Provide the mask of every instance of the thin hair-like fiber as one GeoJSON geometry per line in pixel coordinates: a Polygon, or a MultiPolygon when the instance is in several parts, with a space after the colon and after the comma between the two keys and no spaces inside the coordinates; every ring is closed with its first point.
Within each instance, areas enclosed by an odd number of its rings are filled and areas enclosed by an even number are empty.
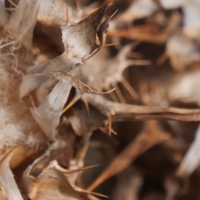
{"type": "Polygon", "coordinates": [[[0,88],[0,142],[1,140],[0,147],[0,152],[6,148],[14,146],[21,144],[22,145],[28,145],[32,147],[37,147],[40,143],[44,142],[44,136],[42,132],[38,126],[33,119],[30,112],[28,107],[24,101],[19,99],[19,91],[18,87],[20,82],[22,78],[22,74],[16,73],[16,65],[21,67],[17,71],[26,67],[26,56],[21,54],[19,55],[9,52],[9,48],[7,47],[0,51],[0,81],[1,79],[0,88]],[[25,64],[22,62],[25,61],[25,64]]]}

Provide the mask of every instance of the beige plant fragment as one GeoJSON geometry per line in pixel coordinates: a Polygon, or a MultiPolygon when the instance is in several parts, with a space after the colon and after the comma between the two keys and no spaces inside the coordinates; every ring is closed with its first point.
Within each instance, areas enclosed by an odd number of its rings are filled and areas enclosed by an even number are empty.
{"type": "MultiPolygon", "coordinates": [[[[113,1],[113,7],[108,7],[113,0],[0,0],[0,199],[7,200],[49,200],[53,199],[64,200],[96,200],[105,196],[85,189],[92,190],[102,183],[103,191],[111,200],[162,199],[172,200],[181,187],[174,178],[166,187],[168,194],[164,190],[165,178],[172,174],[177,178],[184,180],[194,174],[199,176],[198,166],[200,161],[199,150],[199,128],[196,132],[196,139],[192,138],[200,120],[199,71],[200,52],[199,37],[199,13],[200,5],[198,0],[193,0],[189,3],[184,0],[173,1],[169,0],[119,0],[113,1]],[[153,189],[160,191],[162,197],[155,198],[152,194],[153,189]],[[91,168],[98,163],[97,171],[93,173],[91,168]],[[115,175],[109,184],[104,181],[115,175]],[[107,33],[108,25],[111,24],[111,31],[107,33]],[[89,171],[85,178],[85,168],[89,171]],[[152,178],[157,184],[151,184],[152,178]],[[189,65],[191,70],[185,70],[189,65]],[[170,6],[173,10],[167,11],[170,6]]],[[[191,194],[199,197],[199,191],[192,193],[199,186],[192,186],[191,194]]]]}
{"type": "Polygon", "coordinates": [[[28,50],[31,48],[32,44],[33,31],[36,23],[37,21],[37,17],[39,10],[40,5],[40,1],[39,0],[33,1],[25,0],[21,0],[18,5],[15,12],[11,17],[11,18],[6,26],[6,32],[11,39],[15,41],[19,46],[21,45],[25,46],[28,50]]]}
{"type": "Polygon", "coordinates": [[[23,199],[20,192],[18,187],[14,179],[14,177],[12,173],[9,165],[10,161],[11,158],[14,152],[13,151],[8,154],[5,158],[1,160],[0,167],[0,185],[5,191],[6,195],[9,200],[23,200],[23,199]]]}
{"type": "MultiPolygon", "coordinates": [[[[104,32],[106,31],[108,22],[107,20],[101,24],[101,22],[105,14],[105,10],[109,4],[107,3],[93,13],[81,21],[77,23],[73,24],[68,24],[62,31],[62,38],[65,49],[64,53],[52,60],[48,61],[43,64],[37,66],[33,66],[24,77],[20,87],[20,97],[23,97],[29,94],[30,92],[39,87],[43,84],[44,91],[39,90],[43,94],[47,94],[48,86],[44,87],[47,83],[51,85],[51,82],[55,82],[54,78],[49,78],[53,80],[49,82],[47,76],[50,72],[63,70],[69,73],[71,69],[82,63],[96,52],[103,45],[104,39],[104,32]],[[95,39],[98,38],[98,41],[95,39]]],[[[41,101],[38,106],[34,109],[32,109],[32,113],[35,119],[38,123],[41,128],[49,139],[55,138],[56,127],[59,125],[59,119],[62,113],[62,109],[68,98],[71,87],[67,83],[63,83],[63,81],[59,81],[54,87],[52,84],[52,90],[48,96],[43,99],[38,97],[41,101]]],[[[79,83],[69,75],[66,77],[71,78],[69,83],[74,83],[73,86],[80,87],[79,83]]]]}
{"type": "Polygon", "coordinates": [[[29,166],[25,172],[23,178],[23,184],[28,195],[32,200],[41,200],[45,199],[48,200],[55,198],[55,197],[59,200],[65,199],[74,200],[91,200],[95,198],[87,194],[87,191],[85,191],[79,188],[72,184],[70,176],[74,173],[80,170],[67,170],[62,168],[58,165],[56,161],[52,161],[48,167],[44,169],[42,173],[37,177],[36,178],[30,175],[30,173],[32,166],[29,166]]]}
{"type": "Polygon", "coordinates": [[[116,55],[115,57],[111,57],[108,53],[106,48],[104,48],[94,56],[91,59],[87,60],[85,64],[78,70],[74,71],[74,76],[80,77],[81,80],[89,86],[93,88],[98,91],[100,91],[109,90],[109,89],[117,86],[117,83],[122,83],[124,86],[131,94],[134,98],[137,96],[134,91],[124,78],[123,75],[124,70],[131,65],[147,65],[151,62],[144,60],[132,60],[127,58],[129,53],[131,52],[131,49],[132,45],[128,45],[121,49],[120,54],[116,55]]]}

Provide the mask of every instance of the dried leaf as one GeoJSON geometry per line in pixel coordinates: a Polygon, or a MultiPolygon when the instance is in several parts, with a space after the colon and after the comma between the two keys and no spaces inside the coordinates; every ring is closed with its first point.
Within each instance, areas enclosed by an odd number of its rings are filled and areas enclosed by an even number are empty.
{"type": "Polygon", "coordinates": [[[33,117],[45,134],[50,140],[54,140],[56,136],[56,129],[58,126],[60,121],[60,117],[62,113],[62,110],[69,96],[70,91],[72,86],[65,82],[59,81],[48,96],[44,99],[40,105],[36,108],[31,109],[31,112],[33,117]]]}
{"type": "MultiPolygon", "coordinates": [[[[65,49],[65,53],[67,54],[68,59],[75,61],[77,63],[82,63],[92,54],[99,48],[99,46],[96,42],[96,39],[97,31],[105,14],[105,11],[108,5],[106,4],[100,8],[84,19],[80,22],[79,23],[70,25],[65,27],[62,32],[63,35],[62,38],[65,49]]],[[[100,37],[103,34],[101,33],[100,37]]]]}
{"type": "Polygon", "coordinates": [[[67,60],[68,61],[64,61],[64,59],[62,55],[61,55],[52,60],[50,60],[46,62],[43,64],[31,67],[28,71],[28,75],[25,75],[23,78],[19,89],[20,89],[19,93],[21,98],[22,98],[28,95],[29,93],[37,88],[45,82],[45,81],[49,78],[41,74],[44,72],[52,70],[56,67],[54,66],[58,66],[58,70],[65,70],[67,71],[71,69],[74,65],[74,63],[67,60]]]}

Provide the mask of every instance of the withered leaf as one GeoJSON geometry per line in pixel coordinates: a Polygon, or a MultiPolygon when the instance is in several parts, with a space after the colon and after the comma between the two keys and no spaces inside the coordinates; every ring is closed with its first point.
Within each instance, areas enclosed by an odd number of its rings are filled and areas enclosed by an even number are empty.
{"type": "Polygon", "coordinates": [[[59,81],[53,89],[50,94],[48,94],[44,100],[42,102],[37,108],[32,108],[31,111],[33,117],[43,131],[50,140],[54,140],[56,136],[56,127],[59,125],[60,117],[61,116],[63,107],[68,98],[71,89],[71,85],[65,82],[59,81]]]}
{"type": "Polygon", "coordinates": [[[20,85],[20,89],[19,93],[21,98],[22,98],[28,95],[29,93],[37,88],[45,82],[48,78],[48,77],[41,74],[44,73],[47,71],[49,71],[54,70],[55,66],[57,66],[57,70],[64,70],[68,71],[73,67],[75,63],[71,61],[67,60],[65,60],[63,55],[61,55],[52,60],[50,60],[46,62],[43,64],[31,67],[28,70],[28,74],[24,76],[20,85]]]}
{"type": "Polygon", "coordinates": [[[82,63],[92,54],[99,48],[99,46],[96,41],[96,37],[98,29],[105,14],[105,11],[108,5],[106,4],[104,5],[98,9],[86,18],[79,22],[80,23],[70,25],[65,27],[62,31],[62,38],[65,49],[65,53],[67,54],[68,59],[76,61],[76,63],[82,63]]]}

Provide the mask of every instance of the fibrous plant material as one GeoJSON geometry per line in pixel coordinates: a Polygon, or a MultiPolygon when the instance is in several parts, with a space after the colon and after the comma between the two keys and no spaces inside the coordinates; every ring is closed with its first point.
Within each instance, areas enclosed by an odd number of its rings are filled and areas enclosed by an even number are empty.
{"type": "Polygon", "coordinates": [[[94,200],[108,196],[111,200],[122,199],[126,200],[193,199],[199,195],[199,191],[196,186],[200,179],[198,168],[200,157],[198,151],[199,147],[199,128],[200,115],[198,90],[199,80],[199,60],[199,4],[198,0],[192,0],[190,4],[185,1],[145,0],[125,1],[117,0],[113,1],[83,0],[47,0],[0,0],[0,199],[45,199],[94,200]],[[194,172],[197,180],[189,179],[194,172]],[[190,183],[193,188],[187,187],[186,180],[190,183]],[[101,185],[96,192],[91,191],[101,185]],[[181,193],[180,189],[185,189],[185,194],[181,193]],[[99,163],[99,167],[92,167],[99,163]]]}

